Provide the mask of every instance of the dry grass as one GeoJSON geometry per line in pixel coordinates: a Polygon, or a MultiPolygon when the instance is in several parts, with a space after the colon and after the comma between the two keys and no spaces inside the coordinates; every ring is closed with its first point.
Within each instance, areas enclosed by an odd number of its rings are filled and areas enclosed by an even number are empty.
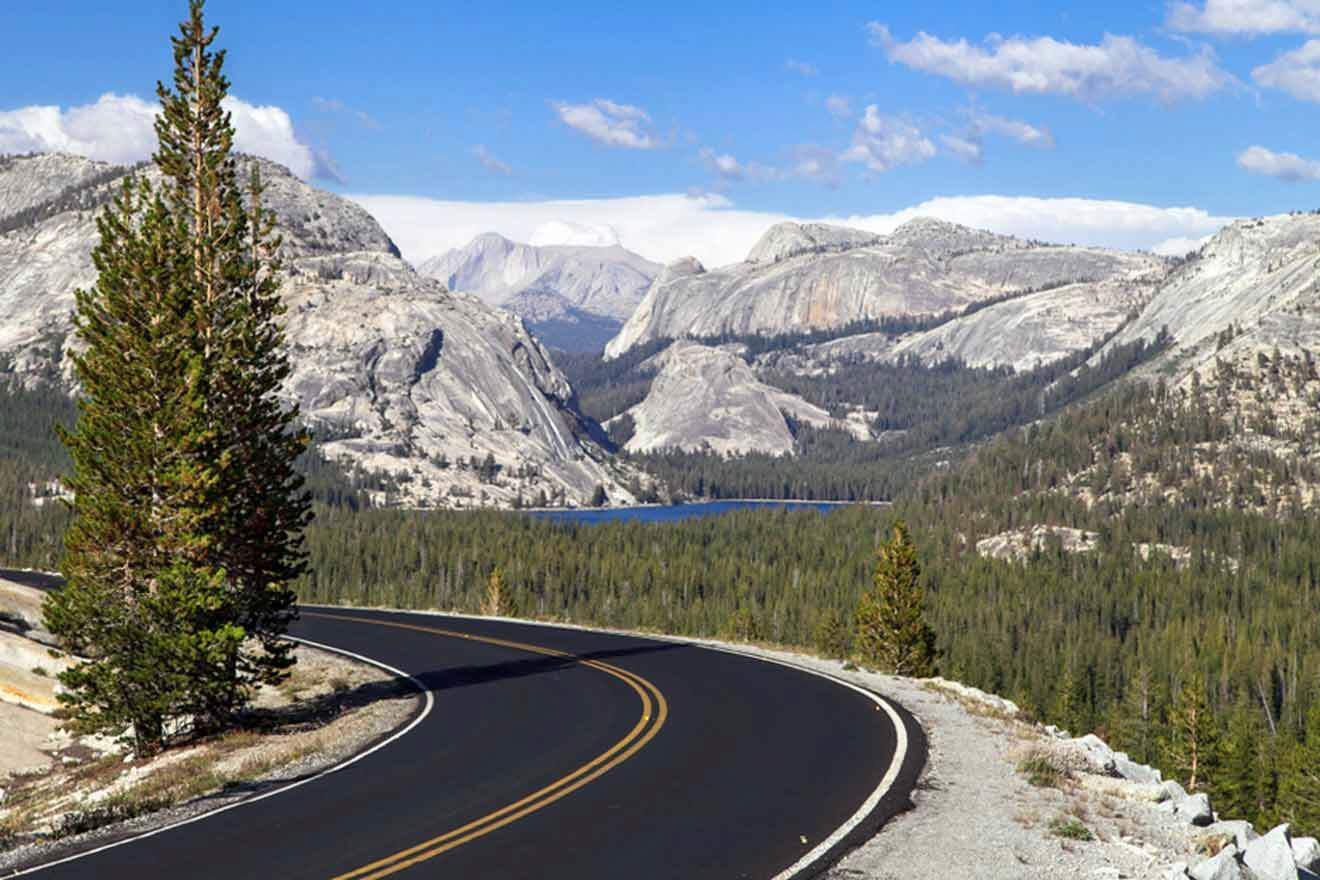
{"type": "Polygon", "coordinates": [[[1038,812],[1030,809],[1022,808],[1015,812],[1013,819],[1017,824],[1026,829],[1031,829],[1040,823],[1040,816],[1038,812]]]}
{"type": "Polygon", "coordinates": [[[1206,857],[1213,857],[1230,844],[1235,843],[1236,838],[1233,834],[1215,833],[1200,836],[1195,841],[1196,852],[1206,857]]]}
{"type": "Polygon", "coordinates": [[[341,753],[383,720],[405,711],[398,699],[405,695],[379,671],[316,651],[282,689],[270,688],[247,722],[249,726],[200,739],[147,760],[129,760],[114,754],[73,762],[88,755],[87,749],[65,751],[66,759],[47,771],[9,778],[6,802],[0,808],[0,852],[38,840],[69,837],[214,795],[239,796],[255,788],[279,783],[281,770],[315,755],[341,753]]]}
{"type": "Polygon", "coordinates": [[[1051,821],[1049,828],[1051,834],[1065,840],[1084,842],[1094,841],[1095,836],[1086,825],[1076,818],[1064,816],[1059,816],[1051,821]]]}
{"type": "Polygon", "coordinates": [[[1054,752],[1035,746],[1028,746],[1020,755],[1017,761],[1017,771],[1026,778],[1028,783],[1036,787],[1064,790],[1068,785],[1072,775],[1069,769],[1054,752]]]}

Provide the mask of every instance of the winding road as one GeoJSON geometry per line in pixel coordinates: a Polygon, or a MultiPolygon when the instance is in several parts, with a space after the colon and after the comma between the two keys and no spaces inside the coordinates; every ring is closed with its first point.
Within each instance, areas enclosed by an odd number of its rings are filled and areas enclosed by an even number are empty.
{"type": "Polygon", "coordinates": [[[307,607],[292,635],[366,657],[409,676],[427,695],[420,713],[405,730],[344,766],[217,813],[37,869],[40,878],[218,878],[263,877],[374,880],[381,877],[686,879],[811,877],[906,806],[926,754],[921,729],[905,711],[857,688],[782,664],[688,644],[559,627],[445,616],[307,607]]]}

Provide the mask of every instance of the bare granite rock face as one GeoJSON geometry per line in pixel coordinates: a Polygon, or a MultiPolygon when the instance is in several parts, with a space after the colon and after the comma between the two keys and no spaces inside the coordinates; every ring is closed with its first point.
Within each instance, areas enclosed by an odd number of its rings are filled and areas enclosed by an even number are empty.
{"type": "Polygon", "coordinates": [[[786,456],[794,451],[794,438],[786,418],[817,427],[831,427],[866,432],[864,424],[833,419],[828,412],[794,395],[760,382],[745,360],[730,347],[710,347],[689,341],[677,342],[647,363],[659,371],[645,400],[628,411],[636,429],[625,447],[634,453],[670,448],[695,451],[707,448],[722,455],[737,455],[755,452],[786,456]]]}
{"type": "Polygon", "coordinates": [[[1151,368],[1185,382],[1197,371],[1204,377],[1213,370],[1216,359],[1249,364],[1258,352],[1270,352],[1276,347],[1287,356],[1320,350],[1320,214],[1288,214],[1234,222],[1219,232],[1195,255],[1170,276],[1137,318],[1114,339],[1113,345],[1154,337],[1166,326],[1176,343],[1151,368]]]}
{"type": "MultiPolygon", "coordinates": [[[[598,484],[619,504],[631,501],[619,469],[591,439],[586,424],[573,407],[571,386],[518,318],[414,273],[374,219],[356,204],[309,186],[278,165],[259,161],[267,185],[266,206],[278,216],[283,237],[285,324],[293,369],[285,393],[302,408],[304,419],[327,438],[323,449],[333,457],[399,478],[398,502],[423,506],[500,506],[545,495],[572,504],[586,504],[598,484]],[[495,473],[471,465],[494,458],[495,473]]],[[[95,208],[82,207],[39,217],[0,236],[0,369],[29,382],[46,380],[72,384],[65,350],[72,340],[73,290],[96,281],[89,254],[96,243],[95,208]]],[[[34,195],[6,196],[8,184],[18,193],[67,193],[82,180],[97,178],[96,190],[78,204],[103,203],[114,181],[104,182],[104,164],[89,177],[86,160],[60,156],[8,159],[0,169],[0,203],[33,207],[34,195]]]]}
{"type": "Polygon", "coordinates": [[[841,327],[855,321],[893,316],[934,316],[1000,297],[1064,290],[1071,300],[1056,307],[1047,298],[1036,301],[1031,309],[1004,310],[993,315],[1000,325],[965,342],[955,337],[965,328],[955,328],[916,347],[921,356],[942,342],[947,346],[966,345],[968,358],[988,364],[1052,358],[1073,339],[1085,337],[1084,348],[1096,333],[1116,328],[1141,288],[1151,288],[1165,267],[1161,258],[1094,248],[1038,244],[922,217],[905,224],[887,236],[819,225],[778,224],[766,233],[745,262],[707,271],[694,261],[671,265],[653,283],[638,308],[606,350],[607,357],[617,357],[634,346],[664,338],[770,334],[841,327]],[[1050,335],[1038,326],[1083,303],[1076,325],[1033,347],[1029,334],[1050,335]],[[990,353],[987,341],[1005,328],[1030,328],[1026,342],[1003,356],[990,353]]]}
{"type": "Polygon", "coordinates": [[[533,327],[550,322],[585,323],[604,321],[616,328],[632,313],[661,267],[619,246],[536,246],[514,242],[494,233],[485,233],[460,249],[453,250],[419,265],[419,274],[442,281],[449,289],[473,293],[487,303],[503,307],[526,319],[533,327]]]}

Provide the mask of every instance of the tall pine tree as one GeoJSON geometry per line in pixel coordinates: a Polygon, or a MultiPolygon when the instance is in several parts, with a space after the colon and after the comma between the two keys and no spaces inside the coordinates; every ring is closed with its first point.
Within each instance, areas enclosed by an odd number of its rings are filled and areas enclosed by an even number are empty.
{"type": "Polygon", "coordinates": [[[84,730],[132,731],[137,752],[163,747],[179,717],[208,728],[225,724],[259,683],[279,681],[291,666],[290,644],[281,638],[295,612],[289,582],[303,570],[301,532],[309,518],[309,503],[293,464],[306,440],[293,426],[298,413],[282,406],[276,394],[289,370],[279,325],[273,219],[261,207],[262,185],[254,163],[244,188],[233,148],[233,126],[223,104],[229,84],[223,74],[224,52],[210,49],[218,31],[205,27],[201,0],[194,0],[174,45],[174,87],[157,86],[163,109],[155,124],[160,147],[154,159],[165,180],[154,187],[146,176],[131,179],[99,219],[96,287],[78,293],[77,330],[84,350],[73,358],[82,390],[78,428],[64,437],[74,463],[74,520],[66,541],[65,586],[47,605],[48,624],[73,650],[89,658],[63,676],[74,724],[84,730]]]}
{"type": "Polygon", "coordinates": [[[1215,779],[1220,757],[1220,739],[1218,722],[1206,698],[1204,684],[1189,662],[1185,680],[1174,701],[1169,714],[1168,733],[1162,744],[1166,763],[1185,784],[1188,791],[1193,792],[1211,787],[1215,779]]]}
{"type": "Polygon", "coordinates": [[[864,661],[887,673],[917,677],[933,676],[937,656],[934,631],[925,620],[924,593],[920,585],[921,571],[915,548],[905,523],[899,519],[895,524],[893,538],[879,547],[873,589],[863,594],[854,613],[855,643],[864,661]]]}

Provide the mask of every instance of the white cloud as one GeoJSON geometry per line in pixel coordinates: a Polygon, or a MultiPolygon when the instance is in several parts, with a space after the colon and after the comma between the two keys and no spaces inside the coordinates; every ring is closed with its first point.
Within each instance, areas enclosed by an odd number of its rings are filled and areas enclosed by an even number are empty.
{"type": "Polygon", "coordinates": [[[936,152],[935,145],[910,123],[900,118],[881,115],[876,105],[868,105],[854,133],[852,146],[845,150],[840,157],[845,162],[863,162],[869,170],[875,172],[884,172],[905,164],[918,164],[932,158],[936,152]]]}
{"type": "Polygon", "coordinates": [[[1181,257],[1198,250],[1212,238],[1213,233],[1198,237],[1177,237],[1171,238],[1157,244],[1150,249],[1154,253],[1170,257],[1181,257]]]}
{"type": "Polygon", "coordinates": [[[337,177],[332,165],[326,162],[309,147],[299,142],[296,136],[291,118],[284,110],[276,106],[256,106],[231,97],[226,99],[223,106],[230,112],[235,128],[235,148],[240,151],[262,156],[284,165],[300,177],[337,177]]]}
{"type": "Polygon", "coordinates": [[[740,182],[746,180],[763,181],[778,178],[778,172],[774,168],[755,161],[746,163],[741,162],[733,155],[725,153],[721,154],[710,148],[703,148],[699,154],[705,166],[723,182],[740,182]]]}
{"type": "Polygon", "coordinates": [[[1208,47],[1195,54],[1176,58],[1166,57],[1128,36],[1105,35],[1100,44],[1078,44],[1047,37],[989,37],[981,47],[962,39],[949,41],[921,32],[905,43],[894,39],[885,25],[873,21],[868,26],[873,43],[881,47],[891,62],[947,78],[969,87],[1002,89],[1021,94],[1057,94],[1092,102],[1102,99],[1145,94],[1167,103],[1186,98],[1204,98],[1236,82],[1233,77],[1220,69],[1208,47]]]}
{"type": "Polygon", "coordinates": [[[528,243],[537,246],[563,245],[605,247],[619,244],[618,232],[610,225],[581,223],[558,220],[545,222],[535,229],[528,238],[528,243]]]}
{"type": "Polygon", "coordinates": [[[564,102],[553,102],[552,106],[564,124],[607,146],[637,149],[653,149],[659,144],[645,128],[650,119],[644,110],[635,106],[617,103],[607,99],[598,98],[587,104],[571,104],[564,102]]]}
{"type": "Polygon", "coordinates": [[[791,148],[792,163],[791,176],[808,179],[831,188],[837,187],[840,183],[838,165],[838,155],[835,151],[819,144],[802,144],[791,148]]]}
{"type": "Polygon", "coordinates": [[[512,169],[510,165],[494,156],[484,145],[478,144],[472,148],[472,153],[485,168],[493,174],[508,176],[512,174],[512,169]]]}
{"type": "MultiPolygon", "coordinates": [[[[157,148],[153,124],[159,106],[133,95],[104,94],[94,103],[66,108],[55,106],[33,106],[0,112],[0,152],[69,152],[112,163],[127,163],[148,159],[157,148]]],[[[290,116],[280,107],[252,105],[230,96],[223,105],[231,114],[236,131],[235,146],[238,150],[269,158],[286,166],[300,177],[333,176],[333,164],[298,140],[290,116]]]]}
{"type": "Polygon", "coordinates": [[[994,115],[972,108],[967,112],[972,130],[978,134],[993,134],[1009,138],[1025,145],[1046,148],[1053,148],[1054,144],[1053,136],[1049,130],[1037,127],[1024,121],[994,115]]]}
{"type": "Polygon", "coordinates": [[[978,140],[954,135],[945,134],[940,136],[941,143],[945,146],[946,150],[958,158],[971,164],[979,164],[982,159],[982,145],[978,140]]]}
{"type": "Polygon", "coordinates": [[[826,108],[829,113],[836,118],[841,119],[851,119],[853,112],[850,99],[842,95],[831,95],[826,98],[825,103],[826,108]]]}
{"type": "Polygon", "coordinates": [[[790,58],[785,63],[786,69],[803,76],[812,77],[817,76],[819,72],[815,66],[806,62],[790,58]]]}
{"type": "Polygon", "coordinates": [[[1296,182],[1320,180],[1320,161],[1306,159],[1294,153],[1285,152],[1278,153],[1261,146],[1251,146],[1237,156],[1237,165],[1251,173],[1273,177],[1290,182],[1296,182]]]}
{"type": "Polygon", "coordinates": [[[1315,0],[1204,0],[1203,6],[1190,2],[1174,2],[1169,5],[1167,20],[1168,26],[1174,30],[1228,36],[1234,35],[1251,37],[1279,33],[1320,33],[1320,3],[1315,0]]]}
{"type": "Polygon", "coordinates": [[[1268,64],[1256,67],[1252,72],[1253,80],[1260,85],[1280,89],[1301,100],[1320,103],[1320,40],[1310,40],[1300,47],[1282,54],[1268,64]]]}
{"type": "Polygon", "coordinates": [[[1132,249],[1170,250],[1214,232],[1233,218],[1214,216],[1201,209],[1075,198],[1041,198],[986,195],[937,198],[892,213],[817,217],[738,209],[728,198],[713,194],[697,195],[665,194],[610,199],[488,203],[444,201],[404,196],[354,196],[355,200],[376,216],[410,260],[417,262],[463,245],[482,232],[495,231],[515,240],[617,242],[652,259],[666,261],[693,254],[709,267],[740,261],[770,224],[791,219],[821,221],[886,233],[914,217],[929,216],[1026,238],[1132,249]]]}

